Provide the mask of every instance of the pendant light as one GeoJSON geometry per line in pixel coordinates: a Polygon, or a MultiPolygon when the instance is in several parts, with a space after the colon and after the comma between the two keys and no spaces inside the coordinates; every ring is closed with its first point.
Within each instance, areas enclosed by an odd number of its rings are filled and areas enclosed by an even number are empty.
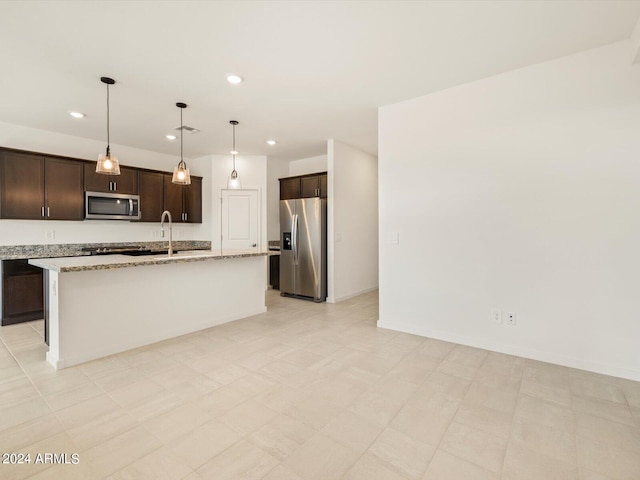
{"type": "Polygon", "coordinates": [[[173,171],[172,183],[177,184],[183,185],[187,185],[191,184],[190,174],[186,164],[183,159],[183,126],[182,111],[188,106],[184,103],[180,103],[180,102],[175,105],[180,108],[180,161],[173,171]]]}
{"type": "Polygon", "coordinates": [[[111,155],[110,148],[110,127],[109,122],[110,116],[109,105],[110,107],[109,96],[109,85],[115,84],[115,80],[108,77],[101,77],[100,79],[102,83],[106,84],[107,88],[107,141],[106,154],[99,154],[96,166],[96,172],[101,174],[112,175],[120,175],[120,169],[117,157],[111,155]]]}
{"type": "Polygon", "coordinates": [[[233,160],[233,168],[228,181],[228,189],[240,189],[241,185],[236,168],[235,161],[237,153],[236,149],[235,140],[235,128],[239,122],[235,120],[231,120],[229,123],[232,125],[233,131],[233,148],[231,152],[233,160]]]}

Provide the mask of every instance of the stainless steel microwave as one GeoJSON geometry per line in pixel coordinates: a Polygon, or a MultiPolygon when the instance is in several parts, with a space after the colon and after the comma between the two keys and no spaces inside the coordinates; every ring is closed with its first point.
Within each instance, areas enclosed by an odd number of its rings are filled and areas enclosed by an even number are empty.
{"type": "Polygon", "coordinates": [[[140,213],[140,199],[139,195],[120,194],[113,193],[93,192],[86,191],[85,194],[85,219],[92,219],[125,220],[138,220],[141,218],[140,213]]]}

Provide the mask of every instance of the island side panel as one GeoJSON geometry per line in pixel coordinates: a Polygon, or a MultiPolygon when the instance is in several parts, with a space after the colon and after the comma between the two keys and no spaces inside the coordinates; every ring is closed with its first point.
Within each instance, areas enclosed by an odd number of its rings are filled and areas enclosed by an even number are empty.
{"type": "Polygon", "coordinates": [[[58,273],[52,272],[50,292],[51,296],[51,341],[48,359],[56,368],[62,368],[253,315],[265,312],[266,270],[266,256],[199,262],[171,263],[130,268],[110,269],[58,273]]]}
{"type": "Polygon", "coordinates": [[[60,360],[59,353],[59,297],[58,293],[59,273],[55,271],[49,270],[44,274],[48,275],[48,280],[46,284],[48,291],[47,299],[48,305],[44,306],[48,314],[47,320],[48,324],[48,335],[49,349],[46,355],[46,360],[57,369],[65,368],[63,364],[60,360]]]}

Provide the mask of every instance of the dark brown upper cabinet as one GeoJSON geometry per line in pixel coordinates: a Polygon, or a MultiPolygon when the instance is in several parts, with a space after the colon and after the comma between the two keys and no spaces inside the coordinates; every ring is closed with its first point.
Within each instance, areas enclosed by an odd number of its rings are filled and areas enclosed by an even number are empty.
{"type": "Polygon", "coordinates": [[[171,214],[173,222],[194,223],[202,223],[202,178],[191,175],[191,185],[180,185],[172,183],[172,174],[164,174],[164,210],[168,210],[171,214]]]}
{"type": "Polygon", "coordinates": [[[0,214],[3,219],[42,219],[45,204],[44,181],[44,157],[39,155],[26,154],[7,151],[0,151],[0,214]]]}
{"type": "Polygon", "coordinates": [[[300,198],[307,198],[316,197],[327,198],[327,172],[291,177],[280,179],[280,200],[300,198]]]}
{"type": "Polygon", "coordinates": [[[292,177],[280,179],[280,200],[283,200],[300,198],[301,191],[300,184],[300,177],[292,177]]]}
{"type": "Polygon", "coordinates": [[[80,162],[68,159],[50,158],[45,158],[45,184],[46,206],[46,215],[47,219],[56,220],[84,220],[83,166],[80,162]]]}
{"type": "Polygon", "coordinates": [[[192,184],[184,186],[172,184],[172,173],[121,166],[121,174],[116,176],[97,174],[95,170],[95,162],[10,149],[0,147],[0,219],[63,220],[84,220],[85,191],[140,195],[141,222],[159,222],[164,209],[171,211],[173,221],[187,223],[202,223],[202,177],[191,176],[192,184]]]}
{"type": "Polygon", "coordinates": [[[183,197],[185,216],[184,221],[188,223],[202,223],[202,178],[191,176],[191,184],[183,186],[184,197],[183,197]]]}
{"type": "Polygon", "coordinates": [[[86,162],[84,165],[84,174],[85,190],[93,192],[109,192],[127,194],[138,194],[138,170],[130,167],[120,167],[121,175],[106,175],[95,172],[95,162],[86,162]]]}
{"type": "Polygon", "coordinates": [[[141,217],[140,221],[145,222],[159,222],[164,208],[164,193],[163,182],[164,174],[159,172],[149,172],[140,170],[138,173],[138,189],[140,197],[140,209],[141,217]]]}
{"type": "Polygon", "coordinates": [[[0,154],[0,217],[4,219],[41,219],[64,220],[84,220],[83,164],[77,161],[34,154],[2,150],[0,154]]]}
{"type": "Polygon", "coordinates": [[[301,193],[300,197],[303,198],[317,197],[326,198],[327,194],[327,173],[322,173],[320,174],[314,174],[300,177],[301,187],[301,193]]]}

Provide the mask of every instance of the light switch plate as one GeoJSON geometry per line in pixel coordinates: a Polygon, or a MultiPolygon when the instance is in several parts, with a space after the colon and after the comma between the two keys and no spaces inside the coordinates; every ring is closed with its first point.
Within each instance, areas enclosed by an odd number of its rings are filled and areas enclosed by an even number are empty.
{"type": "Polygon", "coordinates": [[[399,244],[399,232],[390,232],[389,237],[389,243],[392,244],[399,244]]]}

